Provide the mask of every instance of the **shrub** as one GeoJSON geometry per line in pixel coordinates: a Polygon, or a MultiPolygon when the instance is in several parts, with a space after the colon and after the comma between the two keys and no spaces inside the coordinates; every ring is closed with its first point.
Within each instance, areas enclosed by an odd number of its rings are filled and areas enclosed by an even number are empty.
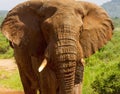
{"type": "Polygon", "coordinates": [[[108,67],[109,68],[105,70],[107,71],[103,71],[100,75],[97,76],[95,80],[91,85],[95,92],[99,94],[120,94],[120,71],[119,73],[120,67],[120,62],[116,65],[112,65],[108,67]]]}
{"type": "Polygon", "coordinates": [[[9,46],[9,42],[8,41],[1,33],[0,31],[0,58],[9,58],[13,57],[13,51],[11,47],[9,46]]]}

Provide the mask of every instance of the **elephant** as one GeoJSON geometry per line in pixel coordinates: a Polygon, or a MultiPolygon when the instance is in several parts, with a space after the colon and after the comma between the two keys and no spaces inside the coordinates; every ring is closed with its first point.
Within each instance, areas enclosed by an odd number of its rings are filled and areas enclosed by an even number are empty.
{"type": "Polygon", "coordinates": [[[14,54],[18,68],[25,94],[37,94],[38,91],[41,94],[82,94],[82,87],[84,71],[84,66],[85,62],[84,59],[92,55],[102,47],[109,41],[110,41],[113,34],[114,27],[111,19],[105,10],[99,6],[95,4],[83,1],[67,0],[30,0],[19,4],[11,10],[8,13],[1,25],[1,31],[5,37],[9,40],[10,44],[14,51],[14,54]]]}

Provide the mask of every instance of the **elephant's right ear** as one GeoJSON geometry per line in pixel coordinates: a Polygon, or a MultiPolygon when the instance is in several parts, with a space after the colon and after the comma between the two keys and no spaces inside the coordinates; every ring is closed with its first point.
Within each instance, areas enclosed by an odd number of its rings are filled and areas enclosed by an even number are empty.
{"type": "Polygon", "coordinates": [[[25,36],[29,36],[30,32],[40,32],[40,28],[39,24],[40,20],[39,16],[37,15],[37,11],[43,4],[43,2],[39,0],[32,0],[30,1],[29,1],[22,3],[18,5],[10,11],[9,12],[7,15],[7,16],[4,20],[1,26],[1,30],[3,34],[7,37],[8,40],[17,45],[20,45],[23,40],[25,40],[23,41],[27,40],[28,37],[25,36]]]}
{"type": "Polygon", "coordinates": [[[79,0],[78,5],[80,13],[78,14],[82,15],[83,26],[82,27],[80,34],[80,43],[83,50],[84,57],[88,57],[93,54],[102,47],[111,39],[114,27],[112,22],[110,18],[104,9],[94,4],[88,2],[80,1],[79,0]],[[83,10],[82,12],[80,11],[83,10]],[[82,6],[82,10],[81,8],[82,6]]]}

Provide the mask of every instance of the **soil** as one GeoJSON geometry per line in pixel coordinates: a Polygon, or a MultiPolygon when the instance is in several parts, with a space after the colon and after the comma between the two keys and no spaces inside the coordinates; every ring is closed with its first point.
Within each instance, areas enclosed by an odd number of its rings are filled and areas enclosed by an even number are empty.
{"type": "MultiPolygon", "coordinates": [[[[14,59],[0,59],[0,69],[4,70],[11,71],[17,70],[17,65],[15,63],[14,59]]],[[[17,91],[6,88],[4,88],[0,86],[0,94],[24,94],[23,91],[17,91]]]]}

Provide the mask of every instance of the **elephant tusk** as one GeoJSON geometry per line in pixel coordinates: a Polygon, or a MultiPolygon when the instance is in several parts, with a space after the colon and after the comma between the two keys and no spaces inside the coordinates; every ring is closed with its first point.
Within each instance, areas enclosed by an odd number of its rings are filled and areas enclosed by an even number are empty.
{"type": "Polygon", "coordinates": [[[81,62],[85,63],[85,61],[82,57],[81,62]]]}
{"type": "Polygon", "coordinates": [[[38,70],[40,72],[45,68],[47,64],[47,61],[48,60],[44,59],[38,70]]]}
{"type": "Polygon", "coordinates": [[[81,62],[83,65],[84,67],[85,63],[85,61],[82,57],[81,62]]]}

